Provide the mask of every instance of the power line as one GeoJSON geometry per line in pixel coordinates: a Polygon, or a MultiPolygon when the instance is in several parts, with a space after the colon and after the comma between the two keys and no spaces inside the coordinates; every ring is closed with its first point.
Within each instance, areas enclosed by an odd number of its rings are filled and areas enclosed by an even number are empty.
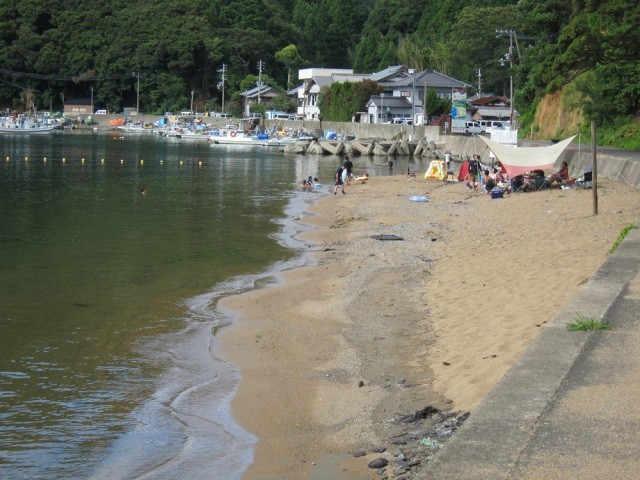
{"type": "Polygon", "coordinates": [[[137,73],[111,74],[102,75],[90,74],[82,74],[74,76],[67,75],[40,74],[24,72],[20,72],[4,68],[0,68],[0,73],[10,75],[14,77],[29,78],[41,80],[70,81],[77,83],[84,81],[90,81],[106,79],[122,79],[136,77],[137,73]]]}

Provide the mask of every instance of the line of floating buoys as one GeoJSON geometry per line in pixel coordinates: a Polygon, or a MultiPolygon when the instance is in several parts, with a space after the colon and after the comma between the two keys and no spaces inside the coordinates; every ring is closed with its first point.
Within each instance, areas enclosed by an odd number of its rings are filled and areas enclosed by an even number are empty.
{"type": "MultiPolygon", "coordinates": [[[[204,162],[200,160],[196,163],[199,167],[203,167],[204,162]]],[[[179,166],[185,166],[185,160],[179,160],[179,166]]],[[[48,157],[43,157],[43,163],[47,164],[49,160],[48,157]]],[[[63,157],[60,161],[64,164],[68,163],[67,162],[67,158],[63,157]]],[[[107,161],[103,158],[100,159],[100,164],[104,165],[107,161]]],[[[11,157],[6,155],[5,160],[7,162],[11,162],[11,157]]],[[[80,163],[85,165],[86,159],[81,157],[80,163]]],[[[140,165],[144,165],[145,161],[144,159],[140,159],[139,162],[140,165]]],[[[165,162],[164,159],[159,160],[160,165],[164,165],[165,162]]],[[[23,161],[28,162],[29,161],[29,157],[25,156],[23,161]]],[[[125,162],[124,159],[120,159],[120,163],[122,166],[125,162]]]]}

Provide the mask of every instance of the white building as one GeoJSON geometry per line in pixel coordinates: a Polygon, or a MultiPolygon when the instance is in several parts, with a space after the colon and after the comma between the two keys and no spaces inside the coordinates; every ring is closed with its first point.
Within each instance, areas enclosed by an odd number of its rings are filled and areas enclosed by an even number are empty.
{"type": "Polygon", "coordinates": [[[372,74],[354,74],[352,69],[311,68],[299,70],[298,78],[304,83],[289,91],[289,95],[297,97],[297,113],[307,120],[317,120],[320,116],[318,101],[321,88],[337,82],[360,82],[366,79],[372,80],[380,85],[384,91],[379,95],[372,96],[366,106],[367,113],[359,115],[363,123],[384,123],[401,120],[411,120],[422,125],[425,114],[423,110],[423,101],[427,88],[434,88],[440,98],[451,98],[453,90],[468,88],[468,84],[433,70],[418,72],[398,64],[372,74]]]}
{"type": "Polygon", "coordinates": [[[334,82],[342,83],[347,81],[354,82],[361,82],[364,78],[368,78],[368,75],[354,74],[352,69],[309,68],[300,70],[299,69],[298,78],[303,81],[302,85],[290,92],[296,92],[297,104],[297,114],[303,116],[305,120],[318,120],[320,112],[318,105],[319,94],[323,86],[329,86],[334,82]]]}

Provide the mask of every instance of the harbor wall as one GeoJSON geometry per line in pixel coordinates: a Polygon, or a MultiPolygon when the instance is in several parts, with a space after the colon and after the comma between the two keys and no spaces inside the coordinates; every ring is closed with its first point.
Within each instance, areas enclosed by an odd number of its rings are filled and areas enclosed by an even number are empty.
{"type": "MultiPolygon", "coordinates": [[[[432,149],[421,154],[441,158],[446,150],[451,151],[454,161],[454,166],[469,156],[479,154],[483,163],[490,163],[489,149],[477,136],[455,135],[442,135],[438,126],[406,125],[372,124],[343,122],[275,120],[262,120],[261,125],[268,129],[278,127],[302,129],[319,134],[324,131],[332,131],[341,136],[353,135],[356,139],[374,141],[379,139],[400,140],[406,141],[413,140],[414,145],[419,138],[431,143],[432,149]]],[[[640,187],[640,152],[606,149],[598,149],[598,176],[618,180],[640,187]]],[[[568,162],[572,176],[580,176],[586,167],[592,164],[592,154],[588,145],[582,145],[581,148],[571,145],[557,160],[556,167],[563,161],[568,162]]],[[[203,117],[203,122],[210,125],[222,125],[232,123],[238,123],[240,119],[203,117]]],[[[93,119],[100,126],[107,126],[109,119],[122,118],[122,115],[94,115],[93,119]]],[[[144,123],[155,123],[160,117],[156,115],[139,115],[131,118],[144,123]]],[[[529,142],[521,139],[518,146],[541,146],[551,144],[546,142],[529,142]]]]}

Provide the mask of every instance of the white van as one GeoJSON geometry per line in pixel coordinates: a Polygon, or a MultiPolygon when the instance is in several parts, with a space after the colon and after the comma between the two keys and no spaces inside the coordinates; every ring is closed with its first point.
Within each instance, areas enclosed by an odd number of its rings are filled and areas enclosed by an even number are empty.
{"type": "Polygon", "coordinates": [[[473,134],[482,134],[486,132],[486,131],[485,127],[481,126],[479,122],[475,121],[466,121],[465,124],[465,133],[470,135],[473,134]]]}
{"type": "Polygon", "coordinates": [[[392,124],[401,125],[411,125],[411,118],[407,117],[397,117],[392,119],[392,124]]]}
{"type": "Polygon", "coordinates": [[[489,134],[494,130],[507,130],[507,122],[503,121],[485,120],[478,120],[479,125],[484,128],[486,133],[489,134]]]}
{"type": "Polygon", "coordinates": [[[99,109],[101,110],[97,110],[96,109],[95,114],[101,115],[103,115],[107,114],[107,111],[103,109],[99,109]]]}

